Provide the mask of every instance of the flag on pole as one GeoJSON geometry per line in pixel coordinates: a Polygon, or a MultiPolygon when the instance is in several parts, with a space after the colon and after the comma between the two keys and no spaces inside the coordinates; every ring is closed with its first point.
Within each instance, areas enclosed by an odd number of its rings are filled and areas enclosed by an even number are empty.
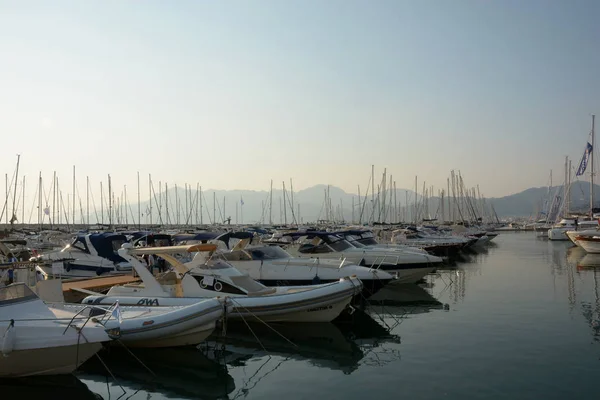
{"type": "Polygon", "coordinates": [[[117,300],[114,307],[111,315],[121,324],[122,322],[122,316],[119,304],[119,301],[117,300]]]}
{"type": "Polygon", "coordinates": [[[583,175],[587,167],[588,161],[593,149],[592,145],[588,142],[586,146],[585,150],[576,173],[576,176],[580,176],[583,175]]]}

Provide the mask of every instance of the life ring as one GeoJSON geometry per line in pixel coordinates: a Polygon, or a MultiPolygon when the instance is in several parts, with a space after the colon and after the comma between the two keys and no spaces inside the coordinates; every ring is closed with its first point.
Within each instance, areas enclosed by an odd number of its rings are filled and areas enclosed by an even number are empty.
{"type": "Polygon", "coordinates": [[[218,282],[215,282],[213,286],[214,290],[220,292],[223,288],[223,287],[221,283],[217,281],[218,282]]]}
{"type": "Polygon", "coordinates": [[[205,289],[209,286],[203,281],[205,280],[201,280],[200,282],[200,286],[205,289]]]}

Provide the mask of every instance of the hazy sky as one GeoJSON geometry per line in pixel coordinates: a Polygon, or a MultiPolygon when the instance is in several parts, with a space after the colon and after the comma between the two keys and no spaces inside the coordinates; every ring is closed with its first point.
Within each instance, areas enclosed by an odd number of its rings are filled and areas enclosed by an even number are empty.
{"type": "Polygon", "coordinates": [[[31,184],[41,170],[47,180],[56,169],[65,191],[69,191],[73,164],[83,191],[87,174],[96,187],[110,172],[115,186],[135,187],[136,172],[173,184],[199,183],[206,189],[268,189],[271,177],[277,184],[292,177],[297,189],[325,182],[352,192],[367,185],[371,163],[376,165],[377,181],[386,166],[400,187],[413,188],[415,175],[436,187],[444,187],[450,169],[461,170],[468,185],[478,184],[486,196],[501,196],[546,183],[551,168],[561,180],[565,154],[579,161],[590,127],[591,113],[600,113],[600,2],[544,0],[462,1],[458,0],[368,1],[331,0],[157,1],[18,1],[0,1],[0,128],[3,140],[0,163],[2,173],[12,174],[17,153],[22,154],[22,169],[31,184]]]}

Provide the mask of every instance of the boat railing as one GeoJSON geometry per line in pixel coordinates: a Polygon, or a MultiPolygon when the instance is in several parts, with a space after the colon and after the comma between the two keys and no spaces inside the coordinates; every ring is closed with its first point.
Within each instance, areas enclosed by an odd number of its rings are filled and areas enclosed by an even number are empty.
{"type": "Polygon", "coordinates": [[[75,319],[85,311],[85,310],[97,308],[98,307],[92,306],[85,306],[76,313],[73,316],[67,325],[67,326],[63,332],[63,336],[67,331],[70,327],[74,327],[78,332],[81,332],[85,326],[85,325],[95,316],[90,313],[86,320],[81,327],[77,327],[74,323],[75,319]]]}
{"type": "Polygon", "coordinates": [[[386,255],[378,257],[376,257],[374,261],[371,265],[371,268],[374,269],[379,270],[382,265],[397,265],[399,262],[400,256],[387,254],[386,255]],[[394,260],[396,262],[386,262],[386,258],[390,258],[394,260]],[[379,261],[380,257],[382,259],[379,261]],[[373,266],[377,265],[375,268],[373,266]]]}

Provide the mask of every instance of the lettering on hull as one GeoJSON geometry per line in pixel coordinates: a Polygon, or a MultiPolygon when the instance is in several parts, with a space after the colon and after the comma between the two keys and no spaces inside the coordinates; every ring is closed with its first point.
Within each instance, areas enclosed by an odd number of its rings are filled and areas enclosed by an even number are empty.
{"type": "Polygon", "coordinates": [[[159,302],[157,298],[152,299],[146,298],[141,298],[137,303],[137,305],[154,306],[159,306],[159,302]]]}

